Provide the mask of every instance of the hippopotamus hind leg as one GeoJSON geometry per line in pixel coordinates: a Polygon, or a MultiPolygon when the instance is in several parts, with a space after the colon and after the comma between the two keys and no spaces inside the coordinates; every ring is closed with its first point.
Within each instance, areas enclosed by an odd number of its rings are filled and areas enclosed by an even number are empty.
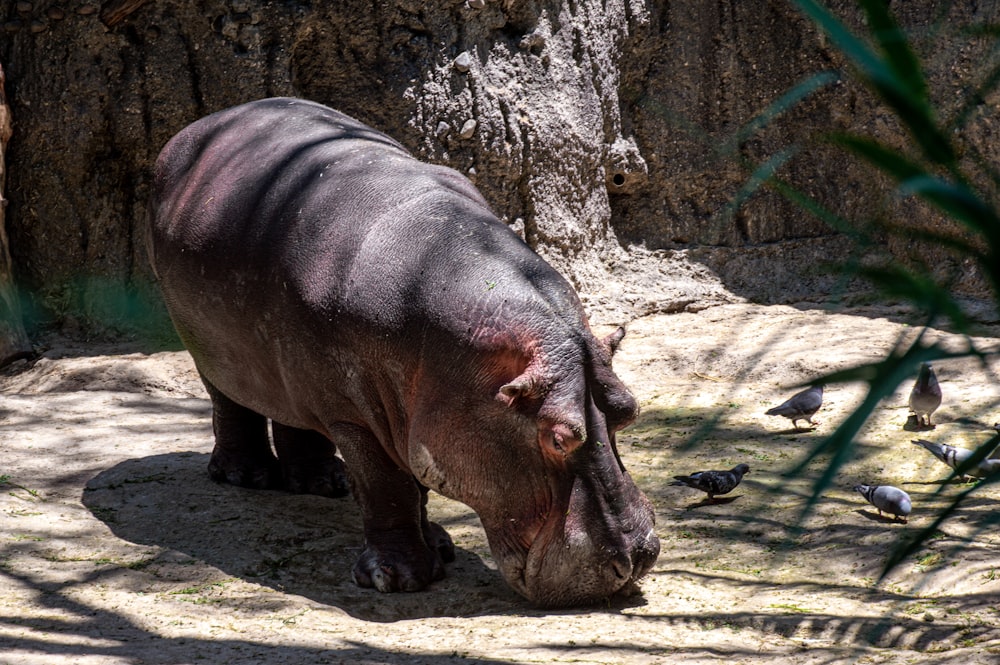
{"type": "Polygon", "coordinates": [[[213,407],[213,428],[216,440],[209,464],[209,474],[213,480],[255,489],[276,488],[280,486],[280,468],[271,448],[267,435],[267,421],[264,416],[238,404],[223,394],[202,375],[202,379],[211,399],[213,407]]]}
{"type": "Polygon", "coordinates": [[[337,449],[332,442],[322,434],[314,431],[295,428],[272,421],[272,437],[280,466],[284,489],[292,493],[311,494],[330,497],[346,496],[350,491],[345,466],[342,460],[335,455],[337,449]]]}

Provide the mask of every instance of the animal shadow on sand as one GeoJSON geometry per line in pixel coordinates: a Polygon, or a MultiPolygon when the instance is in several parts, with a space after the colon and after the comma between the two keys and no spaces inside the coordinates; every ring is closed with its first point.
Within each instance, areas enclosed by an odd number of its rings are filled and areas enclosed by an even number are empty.
{"type": "Polygon", "coordinates": [[[818,422],[814,425],[809,427],[792,427],[774,432],[772,434],[779,436],[789,436],[799,434],[806,434],[814,432],[818,429],[818,422]]]}
{"type": "Polygon", "coordinates": [[[936,424],[926,425],[920,424],[916,416],[912,414],[910,414],[907,419],[902,428],[904,431],[911,432],[927,432],[936,430],[936,424]]]}
{"type": "MultiPolygon", "coordinates": [[[[199,561],[237,578],[336,607],[357,618],[372,621],[393,621],[424,617],[523,612],[530,608],[478,554],[456,546],[456,561],[446,565],[446,576],[421,592],[385,594],[354,585],[350,574],[364,542],[360,510],[351,497],[335,499],[265,490],[252,490],[211,482],[207,474],[208,454],[191,452],[167,454],[127,460],[92,477],[83,491],[82,503],[118,537],[135,544],[164,548],[149,565],[160,579],[189,575],[199,561]]],[[[449,514],[429,516],[451,532],[482,528],[475,513],[460,504],[449,502],[449,514]]]]}
{"type": "Polygon", "coordinates": [[[904,523],[900,519],[887,515],[884,513],[880,515],[877,510],[862,509],[858,509],[854,511],[867,519],[884,524],[891,524],[893,523],[903,525],[904,523]]]}
{"type": "Polygon", "coordinates": [[[737,495],[733,496],[717,497],[711,500],[705,497],[698,501],[685,506],[685,510],[690,510],[703,507],[717,505],[723,505],[728,504],[742,497],[744,495],[737,495]]]}

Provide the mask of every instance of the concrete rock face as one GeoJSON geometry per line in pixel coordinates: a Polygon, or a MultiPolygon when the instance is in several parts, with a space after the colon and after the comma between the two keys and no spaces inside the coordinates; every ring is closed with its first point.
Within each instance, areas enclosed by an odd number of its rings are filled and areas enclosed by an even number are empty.
{"type": "Polygon", "coordinates": [[[68,3],[60,20],[48,19],[42,1],[26,8],[8,1],[0,56],[7,65],[16,127],[10,155],[10,231],[18,277],[31,289],[58,301],[61,285],[84,274],[126,281],[147,275],[141,241],[150,168],[157,152],[176,131],[204,114],[257,98],[279,95],[301,96],[335,107],[399,139],[422,159],[451,165],[471,177],[502,218],[521,227],[529,242],[581,287],[597,274],[593,267],[620,250],[611,231],[607,168],[644,170],[631,138],[623,135],[617,61],[631,28],[646,21],[643,3],[484,2],[263,2],[256,0],[207,1],[203,3],[147,2],[108,27],[93,6],[68,3]],[[31,30],[32,20],[45,26],[31,30]]]}
{"type": "MultiPolygon", "coordinates": [[[[792,144],[801,149],[781,174],[849,218],[874,208],[888,185],[813,140],[818,132],[837,128],[871,132],[896,144],[902,133],[864,90],[850,83],[832,84],[749,137],[732,142],[741,127],[803,78],[844,64],[807,21],[785,2],[668,3],[661,0],[475,0],[386,1],[228,0],[184,1],[1,0],[0,59],[6,71],[14,130],[7,157],[7,221],[15,278],[43,308],[57,311],[74,297],[86,304],[105,283],[138,283],[150,278],[142,247],[150,172],[154,158],[170,136],[200,116],[253,99],[282,95],[301,96],[332,106],[397,138],[421,159],[449,165],[470,176],[500,216],[582,291],[598,290],[632,243],[654,251],[714,247],[726,252],[790,239],[809,240],[807,252],[757,252],[793,272],[814,264],[835,232],[772,193],[760,191],[731,214],[726,209],[754,166],[792,144]]],[[[948,101],[987,66],[982,43],[950,49],[941,39],[921,42],[936,97],[948,101]]],[[[920,27],[933,22],[932,2],[912,2],[902,8],[904,25],[920,27]]],[[[953,8],[955,26],[988,21],[982,10],[962,1],[953,8]]],[[[974,116],[969,135],[985,149],[995,138],[991,121],[974,116]]],[[[916,225],[939,225],[941,221],[924,209],[903,211],[916,225]]],[[[782,295],[751,284],[738,290],[752,297],[780,300],[782,295]]],[[[702,262],[725,280],[727,260],[710,255],[702,262]]],[[[857,24],[857,6],[844,0],[837,10],[857,24]]],[[[897,240],[894,250],[903,255],[914,249],[897,240]]],[[[739,282],[760,271],[740,267],[739,282]]]]}
{"type": "MultiPolygon", "coordinates": [[[[845,259],[853,251],[846,238],[778,193],[763,187],[734,207],[753,170],[786,151],[790,156],[776,175],[844,220],[874,229],[876,223],[906,226],[906,234],[872,233],[894,259],[923,261],[955,290],[973,295],[987,292],[981,273],[947,252],[918,240],[919,231],[931,229],[961,237],[964,231],[923,204],[892,194],[893,184],[872,169],[821,140],[826,133],[847,132],[873,137],[891,147],[904,148],[908,138],[895,117],[863,86],[854,81],[842,55],[791,2],[744,2],[725,0],[719,3],[651,2],[646,30],[634,30],[619,61],[625,135],[632,137],[650,172],[646,184],[630,196],[612,197],[612,226],[621,243],[641,243],[652,249],[692,248],[693,259],[711,268],[732,292],[768,302],[790,302],[816,294],[818,282],[811,277],[821,263],[845,259]],[[829,75],[812,94],[774,114],[778,101],[793,87],[829,75]],[[768,117],[751,132],[745,131],[763,117],[768,117]]],[[[941,124],[948,122],[991,74],[993,39],[970,37],[970,27],[995,23],[998,10],[973,2],[949,3],[946,10],[932,2],[893,3],[891,8],[920,59],[941,124]]],[[[972,172],[983,172],[974,160],[996,153],[999,96],[995,90],[974,102],[963,126],[953,135],[972,172]]],[[[854,0],[824,2],[859,34],[865,34],[862,11],[854,0]]]]}
{"type": "Polygon", "coordinates": [[[644,3],[627,0],[607,2],[521,2],[497,0],[483,3],[439,2],[396,2],[388,9],[380,3],[330,3],[310,16],[299,31],[291,57],[294,87],[297,93],[347,112],[395,136],[423,159],[450,165],[469,176],[504,219],[522,229],[527,241],[580,287],[587,288],[598,275],[593,265],[613,258],[620,249],[611,230],[609,192],[615,173],[630,180],[645,176],[645,164],[622,127],[618,61],[631,31],[644,27],[648,17],[644,3]]]}

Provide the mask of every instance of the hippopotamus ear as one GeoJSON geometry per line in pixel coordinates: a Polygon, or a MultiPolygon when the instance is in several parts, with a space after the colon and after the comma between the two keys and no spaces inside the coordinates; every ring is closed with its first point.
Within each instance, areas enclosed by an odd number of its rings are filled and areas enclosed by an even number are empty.
{"type": "Polygon", "coordinates": [[[530,368],[515,379],[501,387],[497,395],[498,399],[511,406],[518,402],[540,400],[546,394],[546,386],[530,368]]]}
{"type": "Polygon", "coordinates": [[[625,329],[619,326],[615,331],[601,340],[601,349],[597,351],[595,360],[592,364],[593,377],[597,380],[593,398],[598,406],[605,414],[609,428],[614,431],[625,426],[634,420],[638,414],[638,403],[625,386],[611,369],[611,359],[625,335],[625,329]]]}
{"type": "Polygon", "coordinates": [[[622,340],[626,334],[625,327],[619,326],[614,332],[606,336],[602,341],[612,355],[616,352],[622,340]]]}

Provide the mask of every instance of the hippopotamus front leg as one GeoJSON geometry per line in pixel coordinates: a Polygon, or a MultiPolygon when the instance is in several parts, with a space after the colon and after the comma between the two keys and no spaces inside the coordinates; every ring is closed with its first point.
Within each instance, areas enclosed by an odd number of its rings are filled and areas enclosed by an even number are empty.
{"type": "Polygon", "coordinates": [[[444,577],[444,561],[454,559],[454,545],[442,527],[429,521],[426,516],[426,492],[408,471],[399,467],[388,455],[371,432],[357,425],[339,424],[331,428],[331,435],[347,461],[355,497],[361,508],[364,527],[364,548],[353,570],[353,578],[360,587],[373,587],[382,592],[419,590],[444,577]]]}
{"type": "Polygon", "coordinates": [[[324,435],[314,431],[295,428],[272,421],[272,434],[275,450],[280,464],[283,486],[288,492],[310,494],[331,497],[342,497],[349,493],[349,485],[343,461],[336,456],[336,446],[324,435]]]}
{"type": "Polygon", "coordinates": [[[238,404],[227,397],[202,375],[202,380],[213,404],[213,428],[215,436],[215,444],[209,464],[209,476],[217,482],[224,482],[239,486],[257,489],[279,488],[281,481],[281,471],[277,460],[271,450],[267,435],[267,420],[264,416],[238,404]]]}

